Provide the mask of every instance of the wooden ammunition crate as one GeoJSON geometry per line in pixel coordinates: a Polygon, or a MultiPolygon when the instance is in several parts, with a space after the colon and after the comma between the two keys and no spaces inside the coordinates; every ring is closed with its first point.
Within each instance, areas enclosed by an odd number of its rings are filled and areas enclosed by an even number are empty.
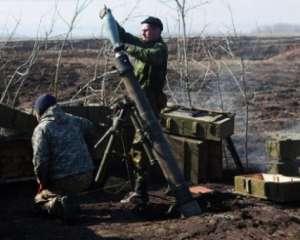
{"type": "Polygon", "coordinates": [[[263,199],[267,199],[276,202],[281,202],[281,203],[285,202],[300,201],[300,178],[296,177],[288,177],[283,175],[277,174],[262,174],[257,174],[237,176],[235,178],[235,192],[244,195],[251,196],[263,199]]]}
{"type": "Polygon", "coordinates": [[[162,124],[166,133],[188,137],[195,138],[202,140],[208,140],[219,141],[223,138],[225,138],[232,135],[234,131],[234,115],[230,113],[213,112],[205,110],[193,110],[182,108],[172,110],[166,110],[161,114],[162,124]]]}
{"type": "Polygon", "coordinates": [[[218,179],[222,177],[222,146],[220,142],[210,141],[204,141],[171,135],[166,135],[169,142],[175,154],[176,161],[186,180],[191,182],[193,184],[199,184],[197,183],[218,179]]]}

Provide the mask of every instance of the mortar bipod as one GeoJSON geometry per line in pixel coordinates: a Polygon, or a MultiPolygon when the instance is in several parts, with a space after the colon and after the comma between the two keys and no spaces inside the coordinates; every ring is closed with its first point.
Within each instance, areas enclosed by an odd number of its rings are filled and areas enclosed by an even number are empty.
{"type": "Polygon", "coordinates": [[[148,158],[151,165],[155,165],[155,159],[153,154],[151,150],[152,146],[148,130],[144,126],[143,122],[133,102],[126,97],[124,97],[115,102],[112,108],[116,110],[115,114],[112,118],[112,123],[111,127],[107,130],[100,140],[95,144],[94,148],[97,148],[108,136],[109,139],[107,144],[95,178],[95,182],[101,185],[103,183],[108,164],[107,159],[114,141],[115,135],[120,132],[120,123],[125,121],[129,118],[133,125],[137,133],[140,134],[143,148],[148,158]]]}

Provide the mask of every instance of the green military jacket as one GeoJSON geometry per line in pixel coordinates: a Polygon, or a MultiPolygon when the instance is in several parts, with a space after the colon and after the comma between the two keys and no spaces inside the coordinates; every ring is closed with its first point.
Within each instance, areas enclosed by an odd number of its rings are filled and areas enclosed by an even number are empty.
{"type": "Polygon", "coordinates": [[[158,107],[154,107],[153,104],[158,102],[163,94],[163,89],[165,85],[166,81],[167,65],[168,55],[168,51],[167,46],[164,41],[160,37],[157,41],[149,42],[145,42],[141,40],[141,39],[126,32],[123,28],[119,26],[119,33],[121,41],[130,45],[127,50],[128,53],[135,58],[134,66],[134,71],[135,75],[138,79],[142,88],[145,92],[154,110],[158,107]]]}

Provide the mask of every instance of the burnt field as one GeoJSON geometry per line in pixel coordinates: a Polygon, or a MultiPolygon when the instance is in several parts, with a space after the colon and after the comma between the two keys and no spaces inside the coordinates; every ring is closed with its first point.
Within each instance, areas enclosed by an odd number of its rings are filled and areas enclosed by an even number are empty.
{"type": "MultiPolygon", "coordinates": [[[[151,189],[150,204],[144,213],[132,212],[132,206],[123,206],[118,202],[130,188],[128,182],[118,185],[106,186],[105,190],[94,190],[82,196],[81,204],[82,212],[79,220],[75,225],[69,226],[59,221],[34,215],[31,208],[31,203],[36,187],[33,182],[1,185],[0,210],[0,239],[179,239],[300,239],[300,212],[298,203],[281,205],[252,198],[233,195],[232,176],[217,183],[206,183],[205,186],[217,189],[215,193],[203,195],[197,198],[204,212],[201,216],[182,220],[177,212],[167,215],[169,204],[175,201],[172,197],[166,197],[159,185],[151,189]]],[[[189,39],[189,79],[192,104],[195,107],[235,113],[235,132],[233,139],[243,163],[246,163],[245,154],[245,141],[246,122],[248,125],[248,165],[256,169],[266,169],[270,162],[265,155],[264,142],[269,135],[279,132],[300,132],[299,122],[300,116],[300,91],[299,87],[300,67],[300,39],[294,38],[260,38],[224,39],[220,38],[200,39],[189,39]]],[[[113,56],[106,42],[97,40],[78,41],[67,43],[58,62],[60,42],[42,42],[37,45],[32,42],[11,42],[2,46],[0,64],[2,102],[23,109],[29,109],[37,95],[46,92],[53,92],[56,84],[58,97],[61,102],[88,96],[86,103],[108,104],[121,94],[123,89],[118,76],[114,75],[108,76],[103,74],[114,69],[113,56]],[[88,88],[83,88],[89,81],[93,81],[88,88]]],[[[170,50],[167,85],[165,91],[168,95],[170,102],[188,105],[180,70],[181,60],[177,58],[176,40],[169,38],[168,43],[170,50]]],[[[224,161],[224,168],[231,167],[230,161],[224,161]]]]}

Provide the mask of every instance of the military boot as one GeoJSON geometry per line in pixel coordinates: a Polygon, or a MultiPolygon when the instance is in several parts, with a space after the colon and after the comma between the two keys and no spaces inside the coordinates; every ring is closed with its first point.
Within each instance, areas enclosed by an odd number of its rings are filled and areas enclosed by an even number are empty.
{"type": "Polygon", "coordinates": [[[65,223],[70,224],[74,224],[79,214],[79,206],[80,205],[76,204],[75,199],[72,198],[68,196],[61,196],[54,199],[53,199],[49,202],[49,206],[48,213],[52,216],[60,219],[64,221],[65,223]]]}
{"type": "Polygon", "coordinates": [[[79,205],[74,197],[75,196],[63,196],[61,199],[61,203],[63,208],[63,212],[62,219],[67,223],[75,223],[75,221],[78,217],[80,212],[80,208],[79,205]]]}
{"type": "Polygon", "coordinates": [[[135,187],[133,192],[131,192],[120,201],[120,202],[125,204],[127,203],[131,203],[136,205],[145,206],[146,206],[149,200],[149,197],[147,191],[147,187],[145,181],[141,181],[137,180],[135,183],[135,187]]]}

